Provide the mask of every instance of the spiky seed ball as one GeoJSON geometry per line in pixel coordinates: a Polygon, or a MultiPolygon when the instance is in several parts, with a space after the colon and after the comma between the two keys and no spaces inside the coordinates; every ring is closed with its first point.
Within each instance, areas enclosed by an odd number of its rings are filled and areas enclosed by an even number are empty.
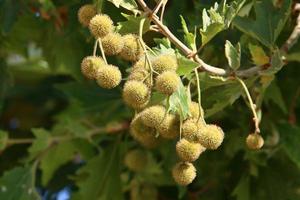
{"type": "Polygon", "coordinates": [[[144,69],[139,68],[135,69],[135,67],[131,72],[129,76],[128,75],[128,80],[133,80],[142,82],[148,86],[146,87],[150,87],[149,88],[152,86],[151,82],[151,78],[149,74],[149,72],[144,69]]]}
{"type": "Polygon", "coordinates": [[[185,186],[191,183],[195,179],[196,175],[196,169],[193,165],[192,163],[184,162],[179,162],[173,167],[172,172],[173,177],[176,183],[180,185],[185,186]]]}
{"type": "Polygon", "coordinates": [[[206,150],[202,145],[198,143],[190,142],[189,141],[185,139],[182,139],[178,141],[176,145],[176,151],[178,156],[182,161],[193,162],[199,158],[200,154],[206,150]]]}
{"type": "Polygon", "coordinates": [[[112,32],[113,32],[114,28],[113,22],[109,16],[105,14],[97,14],[97,15],[93,17],[90,21],[89,26],[90,31],[95,38],[102,38],[106,36],[108,34],[112,32]]]}
{"type": "Polygon", "coordinates": [[[97,75],[98,70],[102,67],[105,66],[105,63],[101,57],[91,56],[87,56],[82,60],[81,67],[81,71],[84,76],[89,79],[95,79],[97,75]]]}
{"type": "Polygon", "coordinates": [[[141,56],[137,62],[133,65],[133,69],[135,70],[136,69],[143,69],[149,71],[150,69],[149,63],[147,61],[145,56],[143,56],[145,55],[141,56]]]}
{"type": "Polygon", "coordinates": [[[199,143],[203,146],[208,149],[212,149],[212,150],[216,149],[222,144],[224,137],[224,133],[222,129],[215,125],[209,124],[204,126],[202,127],[204,128],[199,129],[200,134],[199,135],[199,143]]]}
{"type": "Polygon", "coordinates": [[[138,114],[132,121],[130,125],[130,133],[134,139],[140,143],[142,145],[147,148],[151,148],[155,147],[159,143],[159,139],[155,137],[156,132],[154,128],[151,128],[143,124],[141,120],[140,114],[138,114]]]}
{"type": "Polygon", "coordinates": [[[120,84],[122,77],[119,68],[113,65],[108,65],[104,67],[102,67],[98,70],[97,77],[97,83],[103,88],[107,89],[111,89],[115,87],[120,84]]]}
{"type": "Polygon", "coordinates": [[[95,6],[91,4],[87,4],[85,5],[84,5],[79,9],[77,15],[78,13],[78,19],[81,24],[86,27],[88,26],[90,21],[97,13],[95,6]]]}
{"type": "Polygon", "coordinates": [[[249,149],[256,150],[261,148],[264,144],[264,140],[261,135],[253,133],[254,134],[249,134],[246,139],[246,143],[249,149]]]}
{"type": "Polygon", "coordinates": [[[180,125],[178,117],[172,114],[167,114],[165,118],[163,120],[159,125],[157,129],[160,134],[161,137],[167,139],[172,139],[178,137],[180,133],[180,125]]]}
{"type": "Polygon", "coordinates": [[[148,102],[149,98],[149,90],[147,86],[143,83],[138,81],[132,80],[131,80],[125,83],[123,90],[123,98],[125,103],[130,106],[134,108],[140,108],[148,102]]]}
{"type": "Polygon", "coordinates": [[[175,73],[177,72],[171,71],[166,71],[156,77],[156,89],[160,92],[167,95],[171,95],[172,93],[176,91],[180,83],[180,77],[175,73]]]}
{"type": "Polygon", "coordinates": [[[191,142],[199,142],[199,130],[204,126],[201,120],[197,121],[197,119],[195,118],[191,118],[184,121],[184,122],[182,126],[182,136],[186,139],[191,142]]]}
{"type": "Polygon", "coordinates": [[[141,114],[141,119],[143,123],[147,126],[154,128],[158,128],[159,126],[162,122],[166,114],[166,109],[162,106],[158,105],[154,105],[154,106],[149,107],[144,110],[141,114]]]}
{"type": "MultiPolygon", "coordinates": [[[[197,102],[191,101],[189,104],[189,110],[191,114],[191,117],[194,118],[198,119],[199,115],[199,104],[197,102]]],[[[202,115],[204,113],[203,109],[201,108],[202,115]]]]}
{"type": "Polygon", "coordinates": [[[138,172],[143,170],[147,164],[147,156],[145,156],[145,152],[139,149],[133,149],[135,150],[131,150],[125,154],[124,162],[127,167],[131,170],[135,172],[138,172]]]}
{"type": "Polygon", "coordinates": [[[113,32],[108,34],[101,40],[102,42],[103,47],[105,54],[106,55],[110,56],[119,54],[122,50],[124,44],[122,36],[118,33],[113,32]]]}
{"type": "Polygon", "coordinates": [[[139,59],[143,54],[143,50],[139,42],[138,36],[133,34],[128,34],[124,36],[123,37],[124,45],[121,52],[120,51],[120,55],[124,60],[133,61],[133,62],[139,60],[139,59]]]}
{"type": "Polygon", "coordinates": [[[176,71],[178,66],[177,61],[175,57],[176,56],[168,55],[170,54],[159,55],[156,59],[153,60],[152,65],[153,68],[156,72],[161,73],[165,71],[176,71]]]}

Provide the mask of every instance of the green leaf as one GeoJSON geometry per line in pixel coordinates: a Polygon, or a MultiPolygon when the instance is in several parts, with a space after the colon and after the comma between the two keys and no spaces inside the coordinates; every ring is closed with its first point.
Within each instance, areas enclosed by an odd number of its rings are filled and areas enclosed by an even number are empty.
{"type": "Polygon", "coordinates": [[[272,81],[272,82],[268,88],[266,89],[264,98],[264,102],[269,103],[267,102],[271,101],[277,105],[278,105],[281,110],[285,113],[287,113],[288,112],[287,107],[283,99],[282,93],[279,87],[278,86],[276,81],[272,81]]]}
{"type": "Polygon", "coordinates": [[[187,118],[189,115],[189,107],[188,103],[189,101],[187,90],[182,83],[181,81],[180,84],[177,90],[170,96],[169,103],[169,111],[171,111],[175,113],[178,113],[183,120],[187,118]]]}
{"type": "Polygon", "coordinates": [[[137,17],[132,15],[128,15],[123,13],[122,14],[127,20],[128,21],[118,22],[118,24],[117,29],[120,34],[134,33],[138,34],[139,32],[140,22],[142,19],[146,19],[145,20],[143,28],[143,33],[149,31],[150,25],[150,21],[149,19],[144,17],[145,16],[139,16],[137,17]]]}
{"type": "Polygon", "coordinates": [[[110,1],[112,3],[118,8],[121,6],[122,7],[133,12],[135,14],[139,13],[138,7],[135,1],[136,0],[107,0],[110,1]]]}
{"type": "Polygon", "coordinates": [[[199,66],[199,64],[185,57],[178,53],[177,55],[177,59],[178,65],[177,73],[179,76],[183,76],[183,75],[185,76],[191,73],[195,68],[199,66]]]}
{"type": "Polygon", "coordinates": [[[240,180],[236,187],[235,188],[232,193],[232,196],[235,196],[237,200],[250,200],[250,178],[247,176],[243,176],[240,180]]]}
{"type": "Polygon", "coordinates": [[[241,53],[240,44],[238,43],[236,48],[232,45],[230,41],[226,40],[225,49],[225,54],[228,61],[229,66],[234,70],[236,70],[240,67],[241,53]]]}
{"type": "Polygon", "coordinates": [[[291,53],[286,56],[287,60],[289,61],[293,61],[300,62],[300,52],[294,52],[296,53],[291,53]]]}
{"type": "Polygon", "coordinates": [[[183,17],[181,16],[183,15],[180,15],[181,21],[182,26],[184,34],[184,39],[188,46],[194,51],[198,50],[197,49],[196,44],[196,35],[192,33],[190,33],[187,27],[187,25],[183,17]]]}
{"type": "Polygon", "coordinates": [[[1,190],[0,195],[0,199],[7,200],[39,200],[41,199],[36,190],[33,182],[35,174],[34,175],[35,172],[29,167],[18,167],[8,171],[6,171],[0,179],[0,188],[1,190]]]}
{"type": "Polygon", "coordinates": [[[0,151],[4,150],[6,148],[7,144],[7,142],[9,138],[8,132],[0,130],[0,151]]]}
{"type": "Polygon", "coordinates": [[[255,20],[244,17],[244,18],[240,17],[236,17],[234,21],[234,25],[243,32],[258,40],[267,47],[272,48],[275,46],[276,39],[277,39],[285,24],[288,17],[289,17],[291,10],[291,6],[292,0],[287,0],[283,1],[281,7],[274,7],[272,1],[268,0],[263,1],[255,1],[255,5],[254,5],[256,16],[255,20]]]}
{"type": "Polygon", "coordinates": [[[285,152],[294,163],[300,168],[300,151],[299,147],[300,141],[300,127],[285,123],[286,124],[281,124],[278,128],[278,130],[282,139],[281,141],[283,149],[285,152]]]}
{"type": "Polygon", "coordinates": [[[250,43],[248,47],[250,51],[250,55],[251,53],[253,63],[258,66],[262,66],[268,63],[269,63],[269,58],[265,53],[263,49],[259,46],[257,45],[253,45],[250,43]]]}
{"type": "Polygon", "coordinates": [[[79,188],[78,192],[74,194],[72,199],[77,200],[87,199],[108,200],[123,200],[120,179],[120,158],[119,153],[120,143],[115,143],[114,145],[106,147],[98,156],[94,157],[87,162],[86,165],[79,169],[77,173],[77,179],[76,184],[79,188]]]}
{"type": "Polygon", "coordinates": [[[276,49],[273,54],[271,58],[271,62],[269,63],[272,65],[265,70],[261,71],[261,74],[266,75],[270,75],[275,74],[279,71],[281,70],[284,65],[283,59],[282,58],[282,54],[280,50],[278,49],[276,49]]]}
{"type": "Polygon", "coordinates": [[[220,7],[216,2],[214,6],[207,11],[203,8],[202,16],[203,26],[201,30],[200,28],[200,33],[202,37],[202,42],[201,47],[202,47],[206,44],[221,31],[227,29],[230,25],[232,21],[235,17],[245,2],[245,0],[243,0],[233,1],[230,5],[226,4],[226,0],[223,0],[220,5],[220,7]]]}
{"type": "Polygon", "coordinates": [[[32,131],[35,137],[35,139],[32,144],[28,150],[28,151],[30,155],[30,159],[34,159],[37,155],[43,151],[48,148],[51,142],[51,136],[49,132],[44,129],[40,129],[34,128],[36,129],[32,129],[32,131]]]}

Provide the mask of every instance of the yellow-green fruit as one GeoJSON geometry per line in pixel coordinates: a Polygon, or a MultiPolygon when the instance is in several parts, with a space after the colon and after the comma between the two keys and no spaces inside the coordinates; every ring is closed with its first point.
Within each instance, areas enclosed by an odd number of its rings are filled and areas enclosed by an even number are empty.
{"type": "Polygon", "coordinates": [[[178,137],[180,133],[180,124],[179,120],[175,115],[171,114],[167,114],[165,118],[163,120],[159,125],[157,129],[160,134],[161,137],[167,139],[172,139],[178,137]]]}
{"type": "Polygon", "coordinates": [[[143,146],[147,148],[154,148],[159,143],[159,139],[155,137],[156,133],[155,129],[153,128],[151,128],[143,124],[141,120],[140,114],[138,114],[132,121],[130,125],[130,133],[134,139],[140,143],[143,146]]]}
{"type": "Polygon", "coordinates": [[[152,65],[153,69],[157,72],[161,74],[162,72],[167,71],[176,71],[178,66],[177,61],[175,56],[169,55],[167,54],[166,54],[158,56],[156,59],[153,60],[152,65]]]}
{"type": "Polygon", "coordinates": [[[104,14],[97,14],[97,15],[93,17],[90,21],[89,26],[90,31],[95,38],[102,38],[106,36],[108,34],[112,32],[113,32],[114,28],[113,22],[109,16],[104,14]]]}
{"type": "Polygon", "coordinates": [[[195,118],[190,118],[185,121],[182,126],[182,136],[186,139],[191,142],[199,142],[199,130],[204,126],[201,120],[197,121],[197,119],[195,118]]]}
{"type": "Polygon", "coordinates": [[[147,156],[146,156],[144,151],[137,149],[133,149],[135,150],[130,150],[130,151],[126,153],[124,161],[126,166],[131,170],[135,172],[138,172],[143,170],[147,164],[147,156]]]}
{"type": "Polygon", "coordinates": [[[196,175],[196,169],[193,165],[192,163],[184,162],[179,162],[173,167],[172,172],[173,177],[176,183],[180,185],[185,186],[191,183],[195,179],[196,175]]]}
{"type": "MultiPolygon", "coordinates": [[[[199,104],[197,102],[191,101],[189,104],[189,108],[191,115],[192,118],[194,118],[198,119],[199,115],[199,104]]],[[[201,110],[202,114],[204,113],[202,107],[201,110]]]]}
{"type": "Polygon", "coordinates": [[[123,90],[123,98],[125,103],[130,106],[134,108],[141,108],[141,106],[143,106],[148,102],[149,98],[149,90],[147,86],[143,83],[138,81],[132,80],[125,82],[125,84],[123,90]]]}
{"type": "Polygon", "coordinates": [[[199,129],[200,134],[199,135],[199,143],[203,146],[208,149],[212,149],[213,150],[218,148],[222,143],[224,138],[224,134],[223,130],[219,127],[211,124],[212,125],[206,125],[202,127],[204,128],[199,129]]]}
{"type": "Polygon", "coordinates": [[[176,147],[176,151],[178,156],[182,161],[193,162],[198,159],[201,153],[205,151],[205,149],[202,145],[198,143],[190,142],[189,141],[185,139],[181,139],[181,140],[177,142],[176,147]]]}
{"type": "Polygon", "coordinates": [[[81,71],[84,76],[89,79],[95,79],[97,76],[98,71],[101,67],[105,66],[105,63],[101,57],[91,56],[87,56],[82,60],[81,67],[81,71]]]}
{"type": "Polygon", "coordinates": [[[97,13],[95,6],[91,4],[85,4],[87,5],[83,5],[78,11],[78,19],[81,24],[86,27],[88,26],[90,21],[97,13]]]}
{"type": "Polygon", "coordinates": [[[249,134],[247,138],[246,139],[246,143],[249,149],[256,150],[262,148],[262,147],[264,144],[264,140],[261,135],[253,133],[254,134],[249,134]]]}
{"type": "Polygon", "coordinates": [[[160,92],[167,95],[171,95],[172,93],[176,91],[180,83],[180,77],[175,73],[177,72],[171,71],[166,71],[156,77],[156,89],[160,92]]]}
{"type": "Polygon", "coordinates": [[[111,89],[119,85],[121,81],[122,78],[120,70],[119,71],[118,67],[112,65],[108,65],[104,67],[102,67],[98,70],[97,79],[97,83],[103,88],[107,89],[111,89]]]}
{"type": "Polygon", "coordinates": [[[159,126],[162,122],[166,114],[166,109],[162,106],[158,105],[154,105],[154,106],[149,107],[144,110],[141,114],[141,119],[143,123],[147,126],[154,128],[158,128],[159,126]]]}
{"type": "Polygon", "coordinates": [[[122,50],[124,43],[121,35],[120,34],[113,32],[115,33],[110,33],[107,35],[101,40],[105,54],[106,55],[110,56],[119,54],[122,50]]]}
{"type": "Polygon", "coordinates": [[[151,88],[151,78],[149,74],[149,72],[144,69],[138,68],[137,69],[133,68],[128,78],[128,80],[133,80],[142,82],[147,85],[147,87],[151,88]]]}
{"type": "Polygon", "coordinates": [[[141,56],[137,62],[133,65],[133,70],[138,69],[143,69],[149,71],[150,69],[149,63],[147,61],[145,56],[141,56]]]}
{"type": "Polygon", "coordinates": [[[128,35],[123,36],[124,45],[121,52],[120,51],[120,55],[124,60],[133,61],[133,62],[139,60],[139,59],[143,54],[143,50],[141,46],[137,35],[131,34],[126,34],[128,35]]]}

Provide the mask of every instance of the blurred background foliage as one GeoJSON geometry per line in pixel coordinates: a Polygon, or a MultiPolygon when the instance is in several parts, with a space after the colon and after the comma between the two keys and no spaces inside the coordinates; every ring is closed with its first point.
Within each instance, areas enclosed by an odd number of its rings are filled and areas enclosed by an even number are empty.
{"type": "MultiPolygon", "coordinates": [[[[144,173],[134,174],[126,169],[123,164],[124,153],[130,148],[138,146],[130,137],[126,130],[133,112],[123,104],[120,93],[122,89],[106,90],[100,89],[95,83],[84,79],[80,72],[80,64],[83,57],[92,54],[94,40],[88,31],[77,22],[77,10],[83,5],[92,1],[66,0],[0,0],[0,147],[1,151],[0,155],[0,200],[60,199],[62,192],[66,194],[66,198],[86,200],[109,200],[128,199],[137,187],[140,194],[136,199],[189,199],[216,200],[221,199],[254,200],[300,200],[300,84],[299,80],[300,42],[289,51],[288,62],[275,76],[256,76],[251,86],[251,93],[256,101],[261,103],[262,122],[261,123],[262,135],[265,139],[265,147],[259,151],[249,151],[245,145],[245,138],[253,129],[251,113],[242,98],[237,98],[242,94],[231,85],[220,83],[209,78],[205,73],[201,73],[203,104],[204,110],[212,110],[207,122],[219,124],[227,135],[221,149],[203,154],[196,163],[197,171],[197,179],[187,188],[176,186],[172,180],[170,170],[177,159],[173,142],[167,142],[146,154],[150,161],[144,173]],[[104,134],[118,128],[125,134],[104,134]],[[136,184],[131,183],[132,179],[137,180],[136,184]]],[[[227,30],[220,33],[207,44],[200,54],[201,58],[211,64],[227,68],[227,62],[224,53],[225,40],[229,40],[234,44],[240,41],[242,52],[242,68],[249,66],[252,62],[248,46],[250,42],[261,47],[269,56],[270,50],[259,41],[237,28],[240,22],[236,22],[227,30]]],[[[210,0],[169,0],[164,20],[172,32],[183,41],[183,32],[179,14],[184,17],[190,29],[202,26],[202,9],[212,7],[214,2],[210,0]]],[[[295,25],[296,13],[289,11],[287,20],[276,42],[276,46],[281,46],[289,36],[295,25]]],[[[127,20],[120,13],[129,11],[116,8],[111,2],[103,1],[102,12],[109,14],[115,22],[127,20]]],[[[258,1],[247,0],[240,15],[260,21],[260,15],[255,16],[254,6],[258,1]]],[[[156,32],[147,32],[143,38],[149,46],[155,46],[154,38],[163,37],[156,32]]],[[[124,74],[130,64],[114,58],[109,58],[109,62],[119,65],[124,74]]],[[[283,1],[273,1],[274,5],[280,5],[283,1]]],[[[148,2],[153,7],[155,2],[148,2]]],[[[268,13],[269,9],[265,8],[264,12],[268,13]]],[[[267,19],[274,17],[268,14],[267,19]]]]}

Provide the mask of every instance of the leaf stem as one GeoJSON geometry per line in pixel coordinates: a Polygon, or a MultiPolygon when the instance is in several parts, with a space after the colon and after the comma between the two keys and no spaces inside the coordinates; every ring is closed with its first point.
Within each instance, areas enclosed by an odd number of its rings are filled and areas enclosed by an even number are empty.
{"type": "Polygon", "coordinates": [[[198,101],[198,105],[199,113],[197,121],[197,123],[200,119],[201,117],[204,121],[204,118],[201,107],[201,94],[200,81],[198,71],[196,67],[194,70],[194,72],[196,77],[197,85],[198,101]]]}
{"type": "Polygon", "coordinates": [[[96,40],[94,44],[93,52],[93,56],[96,56],[97,51],[98,41],[96,40]]]}
{"type": "Polygon", "coordinates": [[[255,133],[259,134],[260,132],[259,124],[259,120],[256,112],[256,108],[255,104],[254,104],[248,89],[246,85],[243,80],[239,79],[241,78],[236,77],[236,81],[237,79],[238,81],[242,86],[245,92],[249,102],[251,110],[252,110],[253,116],[253,120],[255,124],[255,133]]]}
{"type": "Polygon", "coordinates": [[[103,47],[102,42],[100,38],[97,39],[97,40],[99,44],[99,46],[103,59],[106,64],[108,64],[107,61],[103,47]]]}

